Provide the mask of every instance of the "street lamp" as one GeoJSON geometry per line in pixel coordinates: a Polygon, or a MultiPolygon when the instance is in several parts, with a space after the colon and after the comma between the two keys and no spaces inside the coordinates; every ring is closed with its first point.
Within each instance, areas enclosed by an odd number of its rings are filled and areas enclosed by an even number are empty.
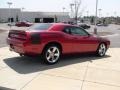
{"type": "Polygon", "coordinates": [[[70,4],[71,12],[71,17],[73,18],[74,17],[73,14],[74,13],[73,8],[74,4],[72,3],[70,4]]]}
{"type": "Polygon", "coordinates": [[[94,34],[97,34],[97,20],[98,8],[98,0],[96,0],[96,6],[95,19],[95,25],[94,30],[94,34]]]}
{"type": "MultiPolygon", "coordinates": [[[[65,7],[61,8],[63,9],[63,16],[62,20],[64,23],[64,20],[65,12],[64,12],[66,8],[65,7]]],[[[55,14],[55,22],[57,22],[57,18],[55,14]]]]}
{"type": "Polygon", "coordinates": [[[22,22],[24,18],[23,17],[23,10],[26,8],[22,7],[21,10],[22,10],[21,15],[21,20],[22,22]]]}
{"type": "MultiPolygon", "coordinates": [[[[71,12],[73,12],[74,16],[73,15],[75,22],[75,24],[77,24],[78,16],[79,8],[81,4],[81,0],[77,1],[79,0],[74,0],[74,1],[71,5],[70,3],[71,8],[71,12]],[[73,8],[73,6],[74,6],[74,7],[73,8]]],[[[71,13],[71,15],[72,15],[72,14],[71,13]]]]}
{"type": "Polygon", "coordinates": [[[114,15],[114,17],[117,17],[117,12],[115,10],[114,15]]]}
{"type": "Polygon", "coordinates": [[[86,11],[87,16],[86,14],[87,18],[89,15],[89,11],[86,11]]]}
{"type": "Polygon", "coordinates": [[[61,8],[63,9],[63,14],[65,10],[65,7],[61,8]]]}
{"type": "Polygon", "coordinates": [[[89,11],[86,11],[86,15],[87,13],[86,17],[88,24],[89,22],[89,11]]]}
{"type": "Polygon", "coordinates": [[[99,18],[102,17],[101,13],[102,9],[98,9],[99,11],[99,18]]]}
{"type": "Polygon", "coordinates": [[[9,7],[9,15],[8,13],[9,17],[9,23],[11,23],[11,9],[10,8],[12,7],[10,7],[12,4],[12,2],[7,2],[7,3],[9,7]]]}

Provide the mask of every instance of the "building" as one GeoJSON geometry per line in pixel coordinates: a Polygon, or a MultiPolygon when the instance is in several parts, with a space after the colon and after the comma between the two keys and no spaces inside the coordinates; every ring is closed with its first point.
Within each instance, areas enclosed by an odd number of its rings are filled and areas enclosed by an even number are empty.
{"type": "Polygon", "coordinates": [[[10,8],[12,9],[6,8],[0,8],[0,22],[7,22],[11,21],[12,22],[25,21],[38,23],[42,22],[46,23],[57,22],[68,22],[70,18],[69,15],[69,13],[67,12],[35,12],[25,11],[21,11],[21,9],[17,8],[10,8]]]}

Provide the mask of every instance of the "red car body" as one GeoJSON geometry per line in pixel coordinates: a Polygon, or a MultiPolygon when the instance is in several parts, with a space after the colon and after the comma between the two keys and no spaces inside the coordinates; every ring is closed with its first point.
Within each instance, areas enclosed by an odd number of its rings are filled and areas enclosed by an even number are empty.
{"type": "MultiPolygon", "coordinates": [[[[60,46],[62,51],[62,55],[63,54],[75,53],[96,52],[100,43],[104,43],[105,44],[107,49],[109,48],[110,42],[109,40],[93,35],[91,35],[84,30],[82,29],[86,34],[86,35],[76,35],[65,33],[67,32],[63,30],[68,30],[65,28],[71,28],[71,27],[79,29],[79,27],[77,26],[67,24],[59,23],[54,23],[50,24],[45,24],[47,28],[46,30],[39,30],[39,28],[37,28],[26,30],[10,30],[7,40],[8,44],[9,44],[10,48],[11,49],[16,52],[20,54],[34,55],[38,54],[42,54],[43,51],[47,45],[51,44],[55,44],[60,46]]],[[[42,28],[44,28],[43,26],[42,28]]]]}
{"type": "Polygon", "coordinates": [[[20,27],[29,27],[33,25],[32,23],[26,22],[17,22],[15,25],[15,26],[20,27]]]}

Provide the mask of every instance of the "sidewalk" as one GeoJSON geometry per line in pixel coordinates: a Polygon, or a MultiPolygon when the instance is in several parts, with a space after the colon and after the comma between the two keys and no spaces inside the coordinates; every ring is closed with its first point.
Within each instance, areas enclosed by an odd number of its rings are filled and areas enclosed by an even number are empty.
{"type": "Polygon", "coordinates": [[[8,47],[3,47],[5,48],[0,48],[0,87],[4,90],[3,87],[17,90],[120,90],[120,48],[110,48],[108,51],[106,56],[102,58],[100,58],[93,56],[83,56],[71,58],[67,57],[66,59],[62,59],[58,64],[52,65],[47,65],[41,64],[40,60],[36,57],[37,58],[19,57],[17,53],[11,52],[9,51],[8,47]]]}

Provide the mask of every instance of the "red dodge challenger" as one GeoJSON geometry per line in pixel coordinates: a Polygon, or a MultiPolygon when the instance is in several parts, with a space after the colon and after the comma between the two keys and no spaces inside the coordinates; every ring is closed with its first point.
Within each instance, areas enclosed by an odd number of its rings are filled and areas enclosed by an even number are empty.
{"type": "Polygon", "coordinates": [[[7,40],[7,42],[9,45],[11,50],[17,53],[21,56],[37,55],[41,55],[45,63],[46,62],[48,64],[53,64],[57,62],[62,54],[80,53],[96,52],[95,53],[95,54],[101,57],[105,55],[106,52],[109,47],[110,43],[110,41],[104,38],[99,37],[94,35],[89,34],[88,32],[78,26],[66,24],[60,23],[42,23],[40,24],[36,24],[32,26],[27,30],[10,30],[7,40]]]}
{"type": "Polygon", "coordinates": [[[17,22],[15,25],[15,26],[20,27],[29,27],[33,25],[33,23],[28,22],[24,21],[22,22],[17,22]]]}

